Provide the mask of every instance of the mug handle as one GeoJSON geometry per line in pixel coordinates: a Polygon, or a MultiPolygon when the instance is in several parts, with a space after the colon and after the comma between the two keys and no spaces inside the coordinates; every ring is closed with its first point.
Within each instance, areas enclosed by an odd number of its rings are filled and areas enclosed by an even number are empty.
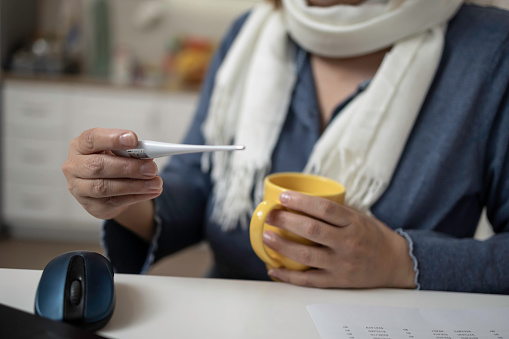
{"type": "Polygon", "coordinates": [[[263,227],[268,213],[274,209],[281,209],[283,208],[279,203],[271,201],[262,201],[257,207],[252,216],[250,226],[250,238],[253,249],[260,259],[271,266],[276,267],[282,267],[281,263],[275,260],[266,252],[265,247],[263,243],[263,227]]]}

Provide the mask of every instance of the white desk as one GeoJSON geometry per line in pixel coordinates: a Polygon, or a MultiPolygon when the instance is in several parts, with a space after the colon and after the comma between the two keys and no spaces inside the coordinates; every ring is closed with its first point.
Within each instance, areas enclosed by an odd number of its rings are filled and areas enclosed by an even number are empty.
{"type": "MultiPolygon", "coordinates": [[[[307,310],[306,305],[319,303],[416,307],[447,308],[488,307],[509,307],[509,296],[455,293],[385,289],[365,290],[326,290],[297,287],[281,283],[169,277],[145,276],[117,274],[115,278],[116,296],[116,306],[112,319],[99,333],[105,336],[122,339],[127,338],[143,339],[162,338],[275,338],[310,339],[320,337],[307,310]]],[[[0,269],[0,303],[33,313],[35,294],[41,271],[30,270],[0,269]]]]}

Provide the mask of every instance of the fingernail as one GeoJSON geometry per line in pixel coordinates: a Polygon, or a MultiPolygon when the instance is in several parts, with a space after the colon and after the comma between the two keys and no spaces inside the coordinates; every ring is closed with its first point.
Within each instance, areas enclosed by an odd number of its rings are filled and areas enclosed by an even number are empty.
{"type": "Polygon", "coordinates": [[[134,147],[135,145],[135,139],[133,134],[128,132],[120,136],[119,139],[120,143],[124,146],[130,147],[128,146],[134,147]]]}
{"type": "Polygon", "coordinates": [[[157,174],[157,169],[154,163],[152,162],[147,162],[141,166],[141,173],[146,176],[153,176],[157,174]]]}
{"type": "Polygon", "coordinates": [[[284,192],[280,194],[279,199],[281,203],[286,203],[290,201],[291,197],[289,193],[288,192],[284,192]]]}
{"type": "Polygon", "coordinates": [[[265,232],[264,231],[262,237],[264,242],[272,242],[274,239],[272,234],[265,232]]]}
{"type": "Polygon", "coordinates": [[[144,183],[146,183],[146,187],[150,189],[159,189],[161,188],[161,184],[159,180],[149,180],[144,183]]]}

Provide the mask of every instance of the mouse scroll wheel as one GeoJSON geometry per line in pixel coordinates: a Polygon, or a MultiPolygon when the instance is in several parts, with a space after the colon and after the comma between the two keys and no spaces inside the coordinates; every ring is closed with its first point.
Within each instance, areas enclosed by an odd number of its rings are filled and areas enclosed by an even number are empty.
{"type": "Polygon", "coordinates": [[[82,292],[81,283],[79,280],[75,280],[71,283],[70,288],[70,301],[72,305],[77,305],[80,303],[81,299],[82,292]]]}

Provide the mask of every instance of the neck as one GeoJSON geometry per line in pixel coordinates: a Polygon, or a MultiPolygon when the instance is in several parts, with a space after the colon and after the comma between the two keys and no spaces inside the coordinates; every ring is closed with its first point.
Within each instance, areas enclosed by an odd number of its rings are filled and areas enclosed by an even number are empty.
{"type": "Polygon", "coordinates": [[[339,103],[343,101],[355,91],[362,81],[373,78],[381,64],[384,57],[389,48],[373,53],[357,57],[345,58],[331,58],[311,55],[311,62],[315,83],[316,93],[321,113],[322,130],[324,129],[331,117],[334,109],[339,103]]]}
{"type": "Polygon", "coordinates": [[[311,56],[312,60],[313,60],[332,70],[342,69],[344,71],[348,71],[348,73],[355,74],[360,77],[371,78],[375,74],[381,63],[385,55],[391,48],[385,48],[385,49],[372,53],[356,57],[338,58],[325,57],[316,55],[311,56]]]}

